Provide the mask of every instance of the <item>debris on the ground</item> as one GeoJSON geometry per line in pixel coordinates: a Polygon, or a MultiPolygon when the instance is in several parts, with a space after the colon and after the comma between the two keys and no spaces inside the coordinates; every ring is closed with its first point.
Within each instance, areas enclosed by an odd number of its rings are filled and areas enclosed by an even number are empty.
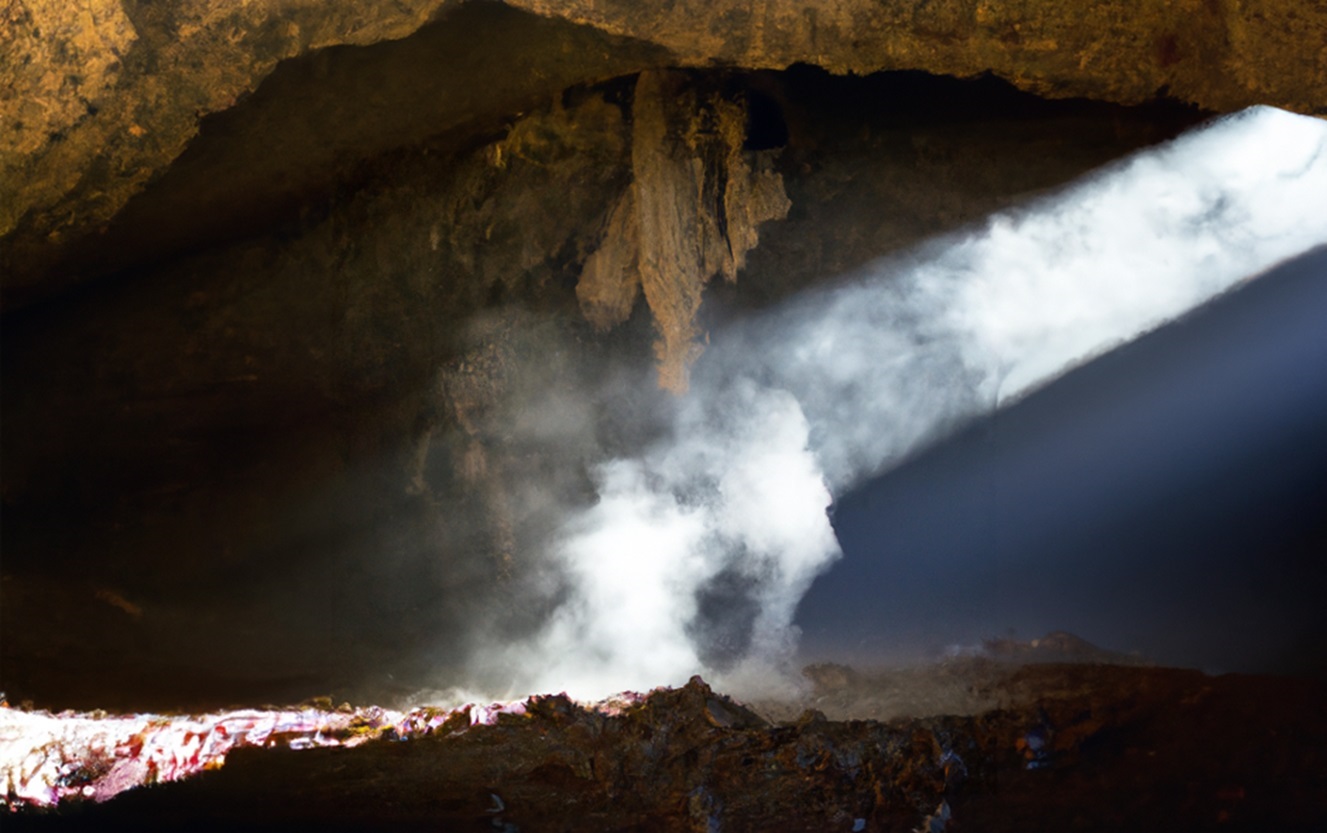
{"type": "Polygon", "coordinates": [[[375,708],[250,710],[195,716],[60,714],[0,708],[0,767],[10,808],[20,821],[39,819],[43,829],[211,825],[209,829],[367,826],[375,829],[640,830],[923,831],[1050,829],[1249,829],[1274,820],[1282,829],[1313,829],[1327,818],[1327,734],[1320,681],[1210,676],[1172,669],[1041,665],[1009,670],[990,690],[1004,705],[976,714],[873,720],[832,720],[809,708],[794,720],[774,721],[694,679],[684,686],[581,704],[561,694],[515,702],[398,712],[375,708]],[[1177,771],[1184,771],[1185,789],[1173,789],[1177,771]]]}

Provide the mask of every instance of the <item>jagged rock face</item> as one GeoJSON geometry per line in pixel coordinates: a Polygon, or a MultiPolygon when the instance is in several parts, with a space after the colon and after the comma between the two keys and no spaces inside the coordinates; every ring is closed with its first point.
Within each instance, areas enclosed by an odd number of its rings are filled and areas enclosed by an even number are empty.
{"type": "MultiPolygon", "coordinates": [[[[792,0],[750,3],[509,0],[509,5],[592,29],[600,41],[560,42],[560,49],[530,52],[522,39],[500,30],[459,50],[475,65],[485,52],[508,59],[512,72],[484,70],[447,74],[440,117],[427,123],[432,133],[487,113],[528,107],[490,89],[500,78],[523,76],[547,94],[573,83],[605,79],[615,62],[654,67],[727,65],[751,68],[784,68],[801,61],[842,74],[913,68],[965,77],[991,71],[1024,89],[1046,96],[1082,96],[1133,104],[1164,94],[1220,112],[1260,102],[1316,114],[1327,109],[1327,11],[1317,5],[1258,0],[1188,0],[1184,2],[992,3],[981,0],[913,0],[901,3],[845,2],[814,10],[792,0]],[[463,94],[482,89],[491,101],[482,107],[463,94]]],[[[48,284],[61,285],[60,249],[95,232],[184,152],[205,114],[226,110],[254,90],[281,60],[336,44],[366,44],[407,36],[433,17],[465,34],[483,14],[444,0],[374,3],[274,2],[165,4],[108,0],[72,5],[55,0],[20,0],[3,11],[4,44],[0,64],[0,238],[3,242],[6,303],[31,297],[48,284]]],[[[350,151],[362,158],[422,138],[418,124],[394,125],[395,130],[368,131],[350,151]]],[[[418,64],[423,75],[434,71],[427,57],[418,64]]],[[[387,106],[384,117],[403,111],[387,106]]]]}
{"type": "MultiPolygon", "coordinates": [[[[465,4],[407,42],[390,41],[412,33],[444,4],[434,2],[410,4],[147,4],[126,6],[130,23],[122,58],[110,38],[86,27],[70,30],[97,44],[99,59],[67,48],[46,64],[18,62],[0,108],[0,123],[10,130],[0,138],[0,260],[5,306],[20,305],[93,277],[221,239],[257,234],[353,177],[357,167],[388,151],[450,134],[459,145],[502,130],[515,114],[542,105],[567,87],[620,75],[661,60],[662,49],[622,42],[589,28],[536,17],[495,4],[465,4]],[[229,117],[208,123],[213,140],[192,145],[204,115],[234,109],[242,101],[242,129],[229,117]],[[65,122],[37,104],[83,95],[65,122]],[[312,51],[315,59],[283,67],[257,95],[252,93],[282,59],[312,51]],[[157,196],[147,203],[125,203],[151,181],[157,196]],[[70,78],[84,79],[78,88],[60,92],[49,85],[70,78]],[[375,48],[328,50],[330,44],[375,44],[375,48]],[[93,86],[98,60],[106,64],[105,75],[93,86]]],[[[46,44],[52,31],[40,13],[20,15],[12,30],[20,44],[46,44]]]]}
{"type": "Polygon", "coordinates": [[[964,77],[990,71],[1028,91],[1047,96],[1085,96],[1124,103],[1138,103],[1164,93],[1217,111],[1264,103],[1309,113],[1327,113],[1327,10],[1313,4],[1288,4],[1270,0],[1182,0],[1178,2],[1123,2],[1104,0],[1077,3],[971,0],[913,0],[909,2],[844,2],[814,7],[791,0],[753,2],[696,0],[641,4],[622,0],[512,0],[513,5],[665,45],[688,65],[716,61],[747,67],[784,68],[800,61],[838,72],[866,73],[883,70],[918,69],[964,77]]]}
{"type": "Polygon", "coordinates": [[[165,4],[103,0],[73,5],[57,0],[25,0],[9,5],[4,15],[6,47],[0,69],[6,91],[0,122],[5,190],[0,206],[0,234],[9,233],[30,210],[55,212],[41,224],[47,234],[61,234],[68,225],[94,224],[109,219],[127,198],[178,156],[197,131],[199,116],[227,108],[264,78],[279,60],[333,44],[366,44],[410,34],[444,3],[440,0],[379,4],[303,2],[287,3],[209,3],[165,4]]]}
{"type": "Polygon", "coordinates": [[[632,183],[612,211],[604,242],[587,260],[576,292],[588,321],[605,330],[628,319],[639,287],[643,290],[660,335],[655,347],[661,387],[678,393],[686,390],[688,368],[699,351],[696,319],[705,283],[717,274],[734,283],[748,251],[757,245],[759,223],[784,218],[790,206],[779,174],[773,170],[774,152],[745,153],[747,116],[745,101],[726,100],[715,91],[701,92],[683,72],[650,70],[639,74],[633,94],[631,158],[632,183]]]}

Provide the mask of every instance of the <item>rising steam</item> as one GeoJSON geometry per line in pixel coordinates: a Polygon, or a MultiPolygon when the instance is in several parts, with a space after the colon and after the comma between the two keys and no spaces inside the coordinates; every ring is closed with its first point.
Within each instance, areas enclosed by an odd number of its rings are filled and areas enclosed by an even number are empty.
{"type": "Polygon", "coordinates": [[[679,682],[700,671],[732,687],[787,659],[794,644],[793,616],[799,597],[840,552],[827,513],[834,496],[901,460],[929,440],[1202,303],[1242,280],[1327,240],[1327,122],[1256,107],[1124,161],[1026,209],[998,214],[977,231],[947,238],[720,335],[704,357],[665,437],[633,458],[604,462],[594,473],[599,501],[567,522],[548,557],[565,582],[565,598],[535,638],[484,652],[510,674],[515,693],[564,690],[582,698],[679,682]]]}

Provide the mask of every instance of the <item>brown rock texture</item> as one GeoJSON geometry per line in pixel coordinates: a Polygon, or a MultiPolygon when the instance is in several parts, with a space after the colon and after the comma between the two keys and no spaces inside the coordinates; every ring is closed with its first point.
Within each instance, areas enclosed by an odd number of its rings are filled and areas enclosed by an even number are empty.
{"type": "Polygon", "coordinates": [[[676,74],[645,71],[637,83],[633,115],[632,166],[636,184],[634,202],[640,251],[638,256],[641,284],[661,335],[656,347],[661,386],[675,391],[686,390],[686,368],[696,356],[694,322],[705,280],[706,231],[698,205],[704,178],[698,157],[684,151],[686,140],[671,114],[679,102],[688,115],[696,109],[694,99],[683,98],[676,74]]]}
{"type": "MultiPolygon", "coordinates": [[[[0,124],[16,126],[0,145],[0,285],[6,308],[36,300],[91,278],[128,267],[149,248],[160,259],[211,241],[261,233],[355,175],[356,167],[393,150],[469,130],[458,142],[469,143],[575,85],[632,72],[662,50],[619,44],[600,31],[527,14],[498,4],[447,5],[435,2],[409,5],[226,4],[150,5],[128,17],[138,37],[124,59],[109,69],[101,98],[87,102],[78,121],[29,124],[13,114],[53,94],[28,82],[26,89],[0,90],[0,124]],[[195,143],[206,115],[214,142],[195,143]],[[150,184],[155,196],[146,204],[128,201],[150,184]],[[331,43],[376,44],[366,49],[321,49],[331,43]],[[393,42],[421,27],[435,11],[439,18],[413,38],[393,42]],[[282,61],[307,54],[310,61],[282,61]]],[[[7,34],[34,42],[47,31],[31,21],[7,34]]],[[[72,65],[59,65],[59,77],[74,77],[72,65]]]]}
{"type": "Polygon", "coordinates": [[[1189,0],[1049,2],[1042,0],[907,0],[903,2],[846,2],[810,5],[792,0],[683,0],[679,2],[639,3],[617,0],[509,0],[514,5],[668,46],[684,64],[725,63],[748,67],[783,68],[802,61],[840,74],[912,68],[963,77],[990,71],[1028,91],[1051,97],[1085,96],[1124,103],[1138,103],[1163,93],[1208,109],[1226,111],[1260,102],[1306,113],[1327,113],[1327,8],[1319,3],[1287,3],[1276,0],[1189,0]]]}
{"type": "Polygon", "coordinates": [[[602,242],[585,260],[575,289],[583,316],[598,330],[606,331],[628,319],[640,293],[639,252],[634,186],[628,188],[614,205],[605,228],[602,242]]]}
{"type": "Polygon", "coordinates": [[[784,218],[790,207],[780,175],[772,170],[773,153],[745,151],[747,113],[744,102],[726,99],[715,90],[698,89],[689,76],[682,72],[649,70],[638,75],[633,95],[631,153],[632,184],[611,212],[603,243],[586,261],[576,292],[586,317],[601,330],[626,321],[639,288],[643,290],[660,335],[655,347],[661,388],[680,393],[686,390],[688,369],[701,350],[695,321],[705,284],[716,274],[734,282],[749,250],[757,245],[759,223],[784,218]]]}
{"type": "MultiPolygon", "coordinates": [[[[1163,94],[1219,112],[1261,102],[1308,113],[1324,113],[1327,101],[1327,9],[1318,3],[1284,3],[1277,0],[1093,0],[1077,3],[922,0],[883,4],[861,0],[811,7],[793,0],[645,2],[618,0],[510,0],[510,6],[658,46],[647,66],[783,68],[802,61],[841,74],[912,68],[963,77],[991,72],[1041,96],[1081,96],[1132,104],[1163,94]]],[[[59,0],[11,0],[0,14],[0,245],[26,252],[43,265],[31,274],[22,258],[9,262],[4,285],[49,280],[50,256],[37,254],[98,229],[181,155],[199,130],[202,117],[231,107],[253,91],[281,60],[337,44],[368,44],[408,35],[459,4],[443,0],[355,3],[196,0],[170,4],[101,0],[73,5],[59,0]]],[[[596,77],[594,50],[573,50],[529,64],[514,59],[511,72],[536,78],[546,74],[551,61],[582,66],[580,81],[596,77]]],[[[500,56],[510,40],[494,37],[491,48],[500,56]]]]}
{"type": "Polygon", "coordinates": [[[256,86],[280,60],[334,44],[365,44],[409,35],[445,4],[446,0],[405,0],[401,2],[193,2],[164,4],[98,0],[73,5],[62,0],[12,0],[0,14],[0,92],[0,183],[0,235],[8,234],[29,211],[45,215],[37,224],[49,235],[60,235],[71,225],[105,221],[151,178],[176,159],[197,132],[200,116],[229,107],[256,86]]]}

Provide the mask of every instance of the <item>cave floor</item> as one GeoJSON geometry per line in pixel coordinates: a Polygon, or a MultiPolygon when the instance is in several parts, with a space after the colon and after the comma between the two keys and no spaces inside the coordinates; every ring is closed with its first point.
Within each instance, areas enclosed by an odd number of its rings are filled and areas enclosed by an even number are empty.
{"type": "Polygon", "coordinates": [[[388,735],[351,749],[244,748],[232,752],[224,767],[186,780],[129,791],[105,803],[67,803],[54,810],[22,810],[7,819],[6,829],[205,829],[566,830],[928,830],[1320,830],[1327,821],[1327,684],[1320,680],[1244,675],[1207,676],[1198,671],[1126,665],[1014,662],[965,657],[922,668],[861,672],[842,666],[817,665],[808,675],[814,686],[798,700],[746,706],[713,691],[698,678],[678,689],[661,689],[626,705],[582,706],[563,697],[533,698],[522,711],[482,725],[398,741],[388,735]]]}

